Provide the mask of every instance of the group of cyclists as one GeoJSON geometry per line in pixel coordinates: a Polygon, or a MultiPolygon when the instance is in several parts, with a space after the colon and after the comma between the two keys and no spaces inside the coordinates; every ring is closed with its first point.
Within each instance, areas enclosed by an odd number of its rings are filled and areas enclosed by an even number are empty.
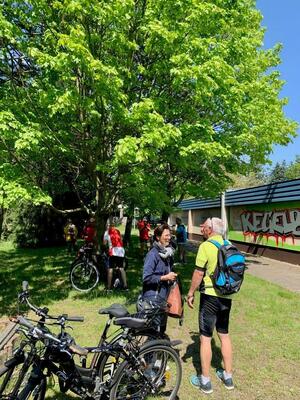
{"type": "MultiPolygon", "coordinates": [[[[117,287],[127,291],[128,287],[126,272],[127,260],[125,256],[125,250],[122,239],[122,235],[113,222],[108,224],[101,243],[98,242],[95,218],[90,218],[86,223],[82,231],[82,236],[84,243],[81,249],[81,255],[84,249],[88,249],[92,250],[94,263],[101,271],[106,285],[106,290],[109,291],[117,287]]],[[[141,257],[145,256],[147,252],[151,249],[156,239],[155,236],[156,229],[151,233],[151,224],[146,216],[137,222],[137,227],[139,232],[140,248],[140,253],[141,257]]],[[[173,242],[174,250],[178,245],[179,257],[181,262],[185,262],[185,256],[184,243],[187,237],[182,232],[185,228],[180,219],[176,218],[176,225],[169,228],[173,235],[173,240],[171,240],[171,246],[173,242]]],[[[64,229],[65,240],[66,240],[68,252],[74,251],[76,247],[76,243],[78,235],[78,230],[74,223],[69,219],[64,229]]],[[[157,229],[162,223],[158,223],[156,227],[157,229]]]]}
{"type": "MultiPolygon", "coordinates": [[[[113,222],[109,223],[103,237],[102,243],[98,243],[96,224],[95,218],[90,218],[85,225],[82,232],[82,237],[84,241],[82,249],[92,249],[93,253],[93,262],[101,268],[101,267],[105,269],[106,283],[106,288],[108,291],[112,290],[113,286],[117,286],[126,291],[128,290],[126,273],[125,269],[127,264],[125,257],[125,251],[120,231],[115,226],[113,222]],[[116,281],[113,281],[114,271],[118,271],[118,277],[116,281]]],[[[71,220],[69,220],[64,228],[64,233],[68,251],[70,252],[75,249],[78,235],[78,230],[71,220]]],[[[83,252],[79,251],[78,256],[83,252]]]]}

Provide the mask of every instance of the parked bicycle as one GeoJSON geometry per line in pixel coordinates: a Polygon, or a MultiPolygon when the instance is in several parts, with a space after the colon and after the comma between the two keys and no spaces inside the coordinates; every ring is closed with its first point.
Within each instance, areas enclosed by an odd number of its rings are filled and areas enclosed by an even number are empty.
{"type": "Polygon", "coordinates": [[[104,282],[106,279],[106,260],[104,255],[97,255],[94,247],[93,243],[85,243],[79,250],[76,258],[72,264],[70,270],[69,276],[72,287],[76,290],[83,292],[87,292],[91,290],[96,287],[100,280],[104,282]]]}
{"type": "MultiPolygon", "coordinates": [[[[69,275],[70,283],[75,290],[82,292],[88,292],[95,288],[98,284],[100,282],[106,283],[107,279],[107,273],[109,258],[104,251],[100,254],[96,254],[93,243],[85,243],[79,250],[76,258],[71,266],[69,275]]],[[[117,267],[116,269],[115,267],[112,282],[112,287],[117,288],[121,288],[122,278],[117,267]]],[[[126,257],[124,257],[124,269],[126,270],[128,265],[128,261],[126,257]]]]}
{"type": "Polygon", "coordinates": [[[150,340],[142,346],[137,339],[138,335],[144,333],[149,327],[149,321],[145,318],[133,318],[123,306],[115,305],[99,311],[103,314],[109,314],[109,319],[100,340],[100,345],[93,347],[82,347],[75,344],[74,340],[65,330],[66,321],[83,321],[83,317],[50,316],[47,308],[38,308],[30,303],[28,290],[25,285],[19,297],[20,301],[26,303],[40,318],[35,325],[21,315],[14,320],[20,326],[19,330],[25,338],[11,359],[6,362],[0,369],[0,399],[23,400],[28,399],[43,400],[45,396],[48,378],[52,375],[56,375],[58,379],[60,390],[65,393],[69,390],[79,395],[82,399],[97,400],[109,398],[110,400],[121,399],[145,399],[153,395],[168,399],[175,399],[178,391],[181,379],[181,366],[179,358],[175,350],[171,347],[172,343],[166,340],[150,340]],[[115,324],[120,326],[121,333],[117,333],[111,341],[107,342],[107,332],[113,319],[115,324]],[[46,320],[53,320],[52,324],[60,326],[60,335],[53,335],[46,324],[50,323],[46,320]],[[93,355],[91,366],[86,367],[88,353],[93,355]],[[74,355],[79,355],[81,359],[81,365],[75,364],[74,355]],[[111,359],[110,374],[107,368],[111,359]],[[12,379],[15,374],[16,380],[12,379]]]}

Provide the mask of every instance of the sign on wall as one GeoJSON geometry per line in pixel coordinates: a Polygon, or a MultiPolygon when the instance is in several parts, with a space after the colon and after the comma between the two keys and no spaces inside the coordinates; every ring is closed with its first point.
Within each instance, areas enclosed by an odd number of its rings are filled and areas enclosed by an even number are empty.
{"type": "Polygon", "coordinates": [[[230,227],[229,237],[234,240],[239,240],[244,242],[255,243],[263,245],[300,251],[300,207],[289,208],[278,207],[271,209],[270,205],[264,207],[269,208],[270,209],[262,209],[264,206],[256,207],[252,207],[255,209],[242,209],[238,206],[231,210],[229,219],[230,227]]]}

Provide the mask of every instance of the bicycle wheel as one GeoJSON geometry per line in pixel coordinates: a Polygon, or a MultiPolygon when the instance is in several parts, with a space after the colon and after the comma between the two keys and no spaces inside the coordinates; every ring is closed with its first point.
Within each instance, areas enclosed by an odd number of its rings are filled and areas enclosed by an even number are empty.
{"type": "Polygon", "coordinates": [[[112,382],[112,388],[110,392],[110,400],[132,399],[164,399],[175,400],[180,386],[182,374],[182,369],[179,357],[175,350],[166,345],[159,345],[148,343],[140,352],[137,362],[124,361],[118,369],[112,382]]]}
{"type": "Polygon", "coordinates": [[[46,389],[47,382],[45,377],[44,377],[39,381],[36,380],[36,379],[32,381],[29,379],[28,383],[20,393],[18,397],[18,400],[43,400],[45,399],[46,389]]]}
{"type": "Polygon", "coordinates": [[[81,292],[87,292],[93,289],[98,284],[99,278],[99,273],[95,265],[90,262],[86,262],[80,261],[71,268],[70,275],[70,281],[73,288],[81,292]]]}
{"type": "Polygon", "coordinates": [[[17,398],[18,393],[26,383],[26,377],[28,373],[29,365],[23,362],[25,360],[18,359],[14,357],[5,362],[5,366],[0,368],[0,399],[12,399],[17,398]]]}

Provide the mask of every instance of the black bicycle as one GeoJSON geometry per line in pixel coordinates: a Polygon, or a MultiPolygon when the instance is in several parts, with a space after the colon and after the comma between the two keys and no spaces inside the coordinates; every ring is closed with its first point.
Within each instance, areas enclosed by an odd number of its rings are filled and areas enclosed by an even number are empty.
{"type": "Polygon", "coordinates": [[[91,243],[86,243],[80,248],[78,252],[77,257],[72,264],[70,270],[69,277],[72,287],[76,290],[83,292],[87,292],[91,290],[96,287],[99,282],[101,278],[100,269],[103,276],[105,273],[105,260],[100,259],[95,252],[94,245],[91,243]]]}
{"type": "Polygon", "coordinates": [[[171,347],[172,343],[166,340],[149,340],[145,345],[141,346],[137,335],[144,335],[149,328],[149,322],[144,318],[138,318],[128,315],[128,311],[120,305],[114,305],[107,309],[102,309],[101,313],[110,315],[109,320],[100,339],[100,345],[94,347],[84,348],[76,345],[73,339],[65,330],[65,322],[70,321],[82,321],[83,317],[69,317],[65,315],[55,317],[48,315],[48,308],[37,308],[28,301],[29,294],[25,287],[19,297],[22,302],[26,302],[29,306],[40,318],[36,326],[23,317],[18,317],[15,321],[21,326],[21,330],[26,339],[14,355],[0,370],[0,379],[1,385],[0,398],[7,399],[22,400],[31,398],[35,400],[42,400],[45,396],[48,377],[55,374],[58,378],[60,390],[65,393],[69,390],[77,394],[83,399],[127,398],[138,399],[146,398],[150,395],[159,395],[160,398],[175,399],[181,379],[181,367],[180,360],[177,354],[171,347]],[[115,324],[120,326],[120,331],[110,343],[106,343],[106,334],[113,318],[115,324]],[[55,320],[54,324],[60,326],[61,331],[57,337],[51,333],[46,325],[46,320],[55,320]],[[86,367],[87,355],[94,353],[90,368],[86,367]],[[75,353],[81,357],[81,365],[76,365],[74,359],[75,353]],[[11,378],[17,371],[17,380],[12,382],[11,378]],[[124,386],[129,387],[128,392],[124,396],[124,386]],[[41,345],[37,352],[37,342],[41,345]],[[132,373],[126,377],[127,371],[132,373]],[[24,351],[27,345],[28,351],[24,351]]]}
{"type": "MultiPolygon", "coordinates": [[[[70,283],[75,290],[82,292],[88,292],[94,289],[98,284],[100,282],[106,283],[107,279],[107,274],[109,263],[109,257],[104,250],[99,254],[96,253],[93,243],[85,243],[79,250],[76,258],[71,266],[69,274],[70,283]]],[[[122,277],[119,268],[114,268],[113,271],[112,284],[112,288],[123,288],[122,281],[122,277]]],[[[123,262],[123,267],[125,271],[128,266],[128,261],[127,257],[124,257],[123,262]]]]}

